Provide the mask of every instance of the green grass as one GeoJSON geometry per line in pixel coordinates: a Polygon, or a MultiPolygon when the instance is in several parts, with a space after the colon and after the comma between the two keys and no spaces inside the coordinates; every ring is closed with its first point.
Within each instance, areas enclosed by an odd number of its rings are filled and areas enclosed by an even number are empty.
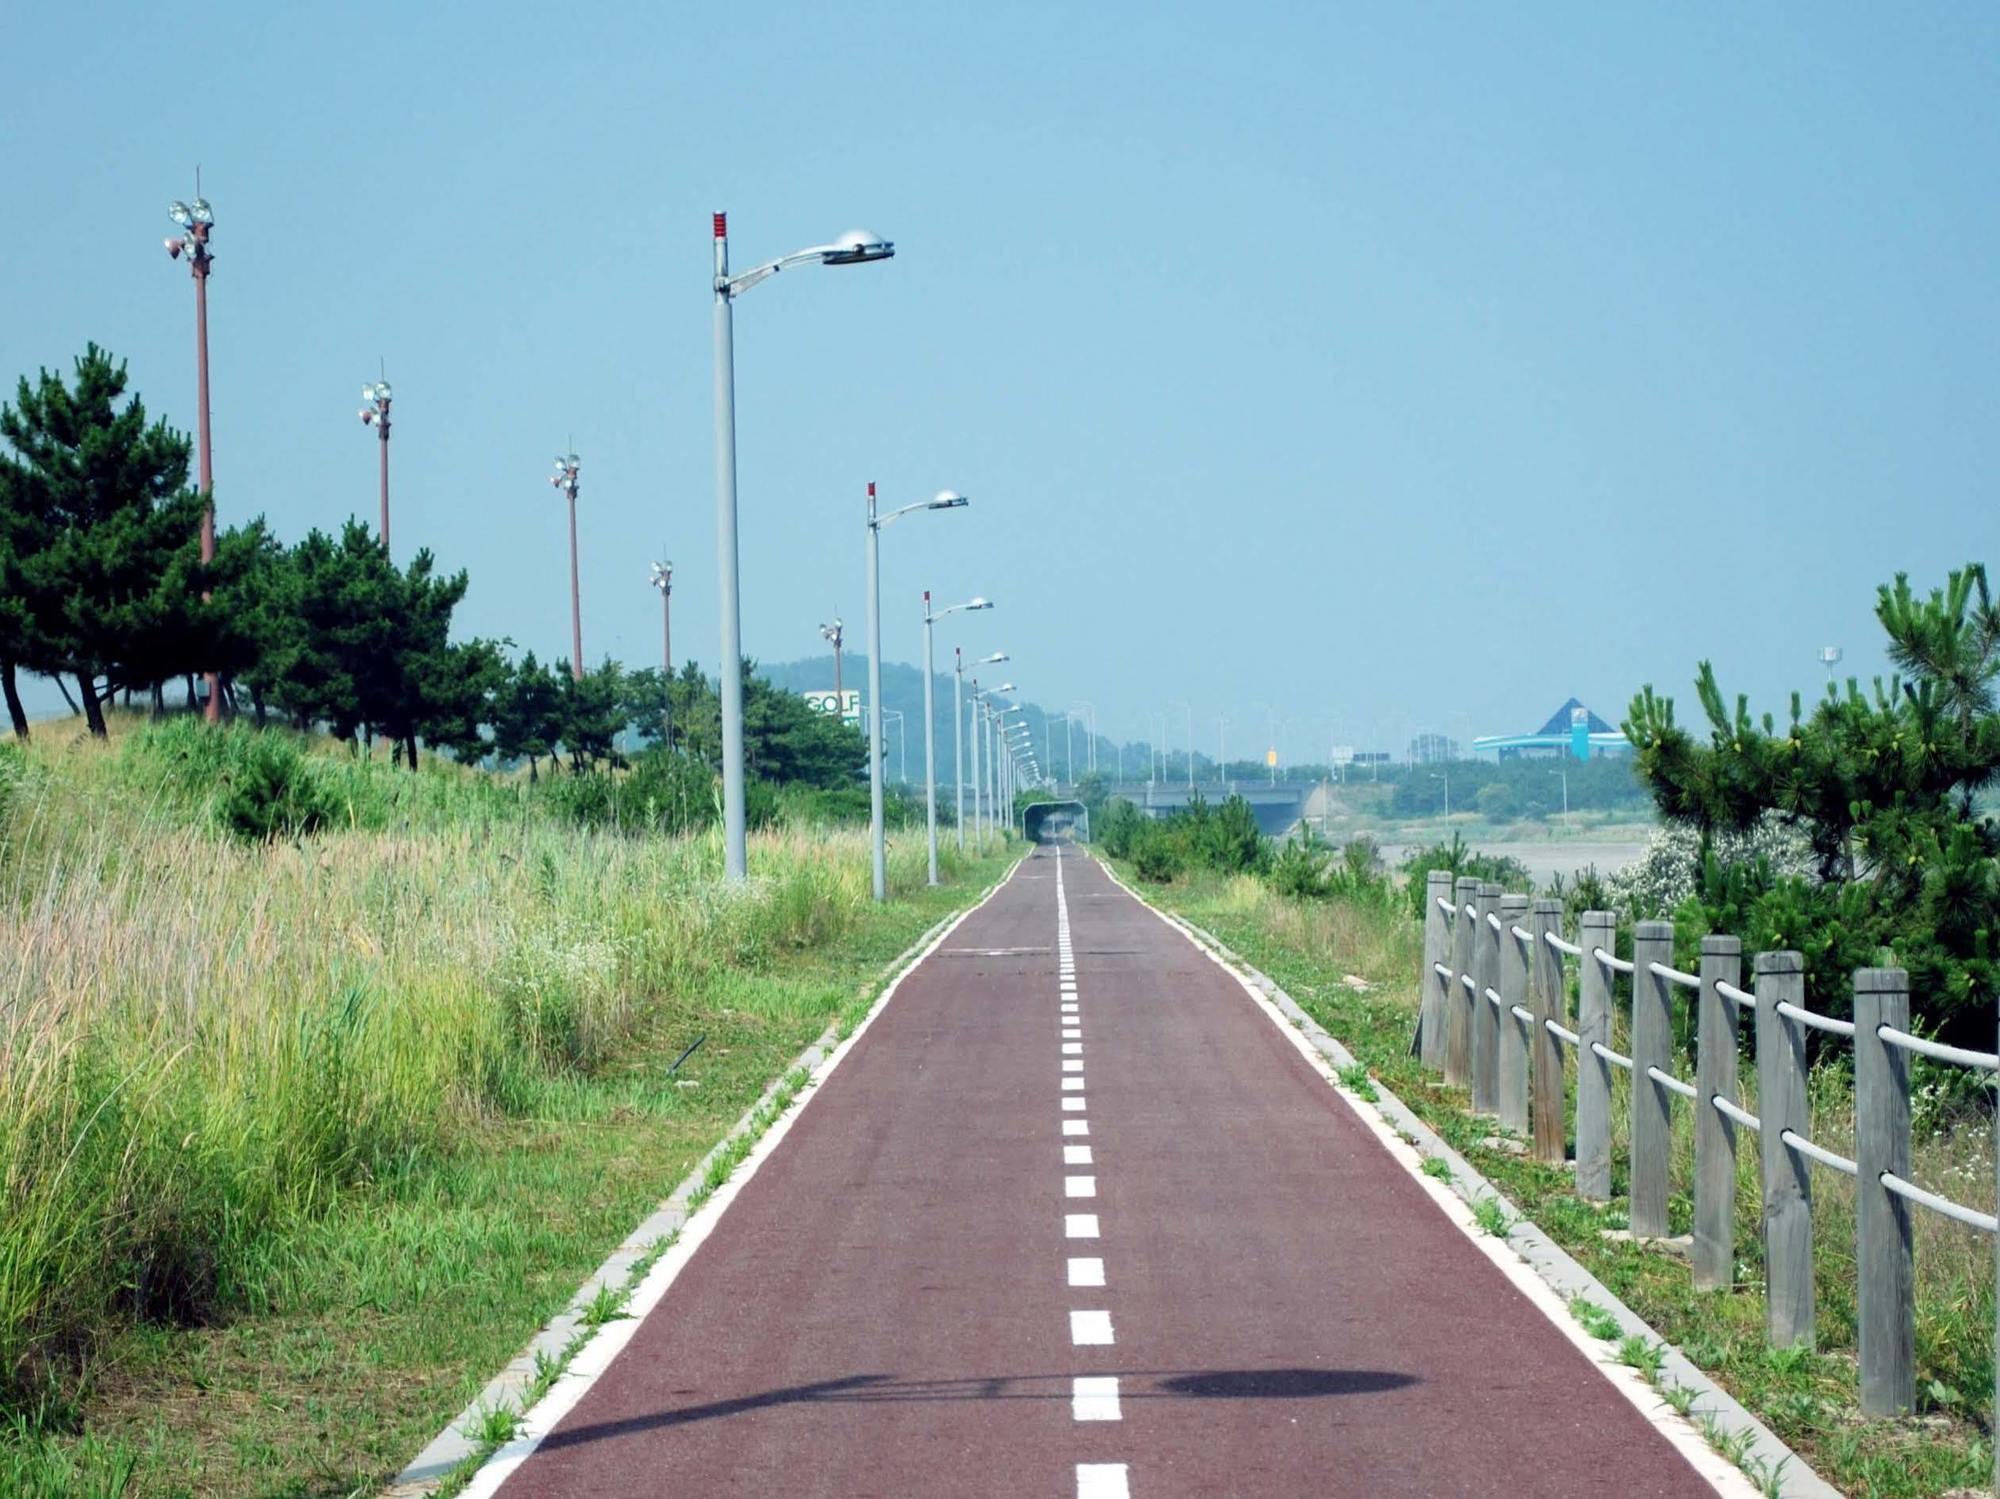
{"type": "MultiPolygon", "coordinates": [[[[573,828],[519,809],[456,821],[445,802],[500,806],[499,793],[448,767],[421,773],[446,789],[414,792],[400,823],[336,828],[303,842],[247,843],[214,824],[130,739],[102,747],[44,736],[10,764],[0,837],[0,940],[17,959],[0,997],[0,1171],[10,1196],[0,1230],[0,1494],[339,1495],[373,1491],[451,1419],[829,1023],[858,1020],[884,964],[1006,866],[944,852],[945,887],[924,887],[920,841],[892,847],[893,903],[868,901],[865,841],[856,832],[795,827],[757,836],[748,890],[723,890],[715,839],[641,839],[573,828]],[[671,1079],[666,1068],[698,1034],[708,1038],[671,1079]]],[[[590,1321],[620,1314],[622,1287],[592,1305],[590,1321]]]]}
{"type": "MultiPolygon", "coordinates": [[[[1919,1414],[1903,1420],[1865,1420],[1858,1414],[1851,1194],[1842,1182],[1815,1178],[1819,1351],[1772,1350],[1764,1339],[1755,1142],[1742,1151],[1743,1190],[1738,1207],[1737,1285],[1727,1294],[1695,1292],[1686,1262],[1639,1246],[1606,1241],[1603,1230],[1625,1226],[1623,1201],[1599,1208],[1576,1197],[1569,1172],[1481,1146],[1492,1125],[1471,1117],[1463,1090],[1449,1089],[1408,1054],[1418,1000],[1422,933],[1413,921],[1347,902],[1288,902],[1252,879],[1199,876],[1146,892],[1176,913],[1210,931],[1273,979],[1452,1147],[1467,1158],[1521,1211],[1842,1491],[1893,1496],[1942,1494],[1958,1487],[1985,1492],[1992,1482],[1993,1252],[1991,1242],[1927,1214],[1917,1215],[1919,1414]],[[1358,974],[1374,986],[1359,993],[1341,980],[1358,974]]],[[[1991,1132],[1982,1120],[1922,1144],[1917,1172],[1927,1183],[1976,1202],[1992,1181],[1991,1132]]],[[[1814,1082],[1815,1135],[1839,1142],[1852,1127],[1842,1078],[1822,1075],[1814,1082]]],[[[1673,1231],[1686,1232],[1691,1219],[1691,1151],[1682,1110],[1671,1210],[1673,1231]]],[[[1614,1144],[1614,1193],[1624,1192],[1622,1134],[1614,1144]]],[[[1577,1317],[1595,1336],[1618,1336],[1614,1323],[1600,1331],[1580,1308],[1577,1317]]],[[[1428,1160],[1425,1172],[1446,1179],[1443,1163],[1428,1160]]],[[[1622,1132],[1623,1093],[1613,1103],[1622,1132]]]]}

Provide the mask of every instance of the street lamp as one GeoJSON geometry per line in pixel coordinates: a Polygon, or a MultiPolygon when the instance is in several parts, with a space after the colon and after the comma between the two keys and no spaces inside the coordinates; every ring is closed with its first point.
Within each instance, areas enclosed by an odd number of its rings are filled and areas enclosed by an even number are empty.
{"type": "MultiPolygon", "coordinates": [[[[982,751],[982,744],[987,740],[992,709],[983,700],[990,695],[1016,690],[1012,682],[981,690],[975,678],[971,702],[973,719],[972,750],[972,777],[973,783],[975,835],[983,840],[985,828],[981,821],[981,808],[984,801],[986,818],[989,823],[993,809],[991,795],[982,795],[985,785],[982,761],[991,762],[991,750],[982,751]]],[[[1004,653],[997,653],[988,660],[1007,660],[1004,653]]]]}
{"type": "Polygon", "coordinates": [[[923,594],[924,612],[924,729],[926,786],[928,885],[938,885],[937,848],[935,817],[935,757],[933,628],[935,620],[959,612],[985,610],[994,607],[988,599],[980,597],[933,612],[931,592],[926,589],[923,594]]]}
{"type": "Polygon", "coordinates": [[[362,387],[361,399],[365,403],[359,414],[362,423],[376,428],[378,436],[379,466],[380,538],[385,555],[390,549],[389,458],[392,391],[387,381],[379,381],[362,387]]]}
{"type": "MultiPolygon", "coordinates": [[[[963,734],[965,711],[963,700],[964,664],[961,648],[954,647],[954,780],[956,811],[955,820],[957,846],[963,851],[965,843],[965,771],[963,747],[963,734]]],[[[995,652],[972,664],[976,666],[1004,662],[1010,659],[1006,652],[995,652]]],[[[975,814],[978,803],[975,796],[975,814]]]]}
{"type": "Polygon", "coordinates": [[[1191,793],[1195,783],[1193,726],[1191,705],[1186,701],[1170,703],[1169,707],[1177,705],[1183,707],[1185,718],[1185,742],[1187,753],[1187,782],[1191,793]]]}
{"type": "MultiPolygon", "coordinates": [[[[187,203],[176,200],[169,206],[170,218],[184,232],[163,241],[170,258],[177,259],[186,254],[195,287],[197,347],[198,476],[204,507],[200,529],[200,560],[206,566],[214,561],[215,546],[206,287],[213,257],[208,245],[214,221],[211,206],[199,193],[199,176],[197,172],[197,196],[187,203]]],[[[220,683],[217,671],[205,672],[207,695],[204,714],[207,723],[220,722],[220,683]]]]}
{"type": "Polygon", "coordinates": [[[572,604],[572,679],[579,682],[583,679],[576,502],[580,486],[579,478],[580,460],[574,451],[555,457],[555,472],[548,481],[567,498],[570,557],[570,573],[572,604]]]}
{"type": "Polygon", "coordinates": [[[881,529],[902,516],[918,510],[949,510],[969,506],[968,498],[950,489],[939,490],[930,500],[912,503],[885,514],[878,513],[876,485],[870,481],[866,492],[869,672],[871,797],[871,829],[873,897],[878,902],[886,899],[886,845],[881,768],[883,749],[879,707],[882,699],[880,625],[879,546],[881,529]]]}
{"type": "MultiPolygon", "coordinates": [[[[894,244],[862,231],[851,231],[830,244],[804,249],[732,277],[729,271],[726,213],[716,212],[712,218],[714,262],[714,382],[721,635],[721,711],[726,880],[737,884],[747,879],[741,648],[738,553],[733,355],[733,300],[780,271],[807,265],[849,265],[887,259],[894,255],[894,244]]],[[[877,899],[883,894],[878,840],[877,899]]]]}
{"type": "Polygon", "coordinates": [[[671,692],[674,676],[673,655],[671,647],[671,600],[673,567],[671,561],[662,561],[651,564],[650,584],[660,592],[663,605],[663,658],[665,673],[663,700],[663,743],[668,750],[672,750],[671,733],[671,692]]]}
{"type": "Polygon", "coordinates": [[[1072,710],[1081,709],[1086,713],[1087,750],[1086,761],[1088,772],[1094,775],[1096,771],[1095,748],[1096,743],[1095,706],[1091,702],[1079,700],[1072,705],[1072,710]]]}

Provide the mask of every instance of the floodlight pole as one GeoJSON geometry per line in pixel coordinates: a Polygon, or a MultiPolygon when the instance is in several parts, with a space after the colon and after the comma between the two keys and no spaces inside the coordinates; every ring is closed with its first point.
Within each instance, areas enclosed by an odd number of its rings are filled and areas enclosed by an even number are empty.
{"type": "Polygon", "coordinates": [[[651,579],[652,584],[661,592],[663,607],[663,660],[665,672],[663,698],[662,743],[667,750],[671,751],[671,688],[675,676],[671,643],[671,613],[672,565],[670,561],[654,563],[651,579]]]}
{"type": "Polygon", "coordinates": [[[376,429],[378,436],[379,476],[380,542],[386,555],[390,550],[389,446],[392,423],[391,417],[392,397],[385,383],[367,387],[365,394],[370,405],[361,412],[362,421],[376,429]]]}
{"type": "Polygon", "coordinates": [[[572,653],[571,668],[573,681],[581,682],[584,674],[580,608],[580,585],[578,559],[577,498],[580,487],[579,473],[580,465],[575,454],[571,453],[558,462],[558,471],[550,481],[567,497],[572,615],[572,653]]]}
{"type": "Polygon", "coordinates": [[[964,781],[964,762],[962,741],[963,719],[963,671],[962,648],[954,646],[954,760],[955,830],[957,846],[962,852],[965,846],[964,824],[965,810],[964,781]]]}
{"type": "MultiPolygon", "coordinates": [[[[197,171],[197,194],[191,206],[175,203],[172,215],[186,232],[165,242],[171,258],[186,254],[195,289],[197,350],[197,401],[198,483],[204,504],[199,533],[199,557],[205,568],[214,561],[216,537],[213,498],[211,411],[208,341],[207,286],[213,258],[209,245],[213,219],[206,201],[199,194],[199,175],[197,171]]],[[[203,673],[208,695],[203,715],[210,724],[220,723],[220,679],[217,671],[203,673]]],[[[205,590],[202,598],[206,603],[212,596],[205,590]]]]}

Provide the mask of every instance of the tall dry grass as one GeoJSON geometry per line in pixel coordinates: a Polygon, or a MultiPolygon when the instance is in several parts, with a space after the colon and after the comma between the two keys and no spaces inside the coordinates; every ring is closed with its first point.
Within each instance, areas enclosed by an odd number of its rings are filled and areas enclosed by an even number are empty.
{"type": "MultiPolygon", "coordinates": [[[[41,742],[0,765],[0,1041],[0,1400],[30,1399],[106,1321],[128,1317],[196,1318],[255,1294],[258,1265],[291,1226],[334,1207],[344,1190],[402,1161],[442,1149],[489,1112],[529,1106],[538,1086],[602,1062],[643,1018],[644,1007],[728,966],[756,965],[789,948],[838,939],[869,899],[865,836],[857,831],[793,827],[756,836],[748,887],[725,887],[715,835],[665,840],[582,830],[469,790],[483,814],[260,845],[229,836],[129,747],[41,742]]],[[[905,887],[924,878],[922,843],[899,839],[891,850],[892,878],[905,887]]]]}

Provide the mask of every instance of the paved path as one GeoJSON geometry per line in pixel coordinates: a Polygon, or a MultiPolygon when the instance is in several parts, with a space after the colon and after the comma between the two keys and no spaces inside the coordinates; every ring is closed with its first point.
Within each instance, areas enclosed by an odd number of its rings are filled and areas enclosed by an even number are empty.
{"type": "Polygon", "coordinates": [[[1042,848],[907,979],[747,1185],[616,1360],[501,1489],[503,1499],[603,1496],[1164,1496],[1713,1494],[1711,1488],[1430,1200],[1234,980],[1073,849],[1042,848]]]}

